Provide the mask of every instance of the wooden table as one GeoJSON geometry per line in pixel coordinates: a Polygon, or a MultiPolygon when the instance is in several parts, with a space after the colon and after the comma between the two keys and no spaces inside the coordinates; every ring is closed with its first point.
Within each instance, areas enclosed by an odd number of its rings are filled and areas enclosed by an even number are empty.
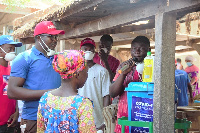
{"type": "Polygon", "coordinates": [[[195,105],[193,106],[178,106],[177,109],[177,118],[187,118],[187,120],[192,122],[191,127],[189,130],[190,131],[199,131],[200,133],[200,106],[195,105]]]}

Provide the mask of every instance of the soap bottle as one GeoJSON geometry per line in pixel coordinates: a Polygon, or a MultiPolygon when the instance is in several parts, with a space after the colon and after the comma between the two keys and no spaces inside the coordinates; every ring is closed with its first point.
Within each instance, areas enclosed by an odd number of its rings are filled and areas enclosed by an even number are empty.
{"type": "Polygon", "coordinates": [[[143,82],[153,82],[153,73],[154,63],[154,59],[151,55],[151,52],[147,52],[147,57],[144,58],[144,68],[143,72],[142,77],[143,82]]]}

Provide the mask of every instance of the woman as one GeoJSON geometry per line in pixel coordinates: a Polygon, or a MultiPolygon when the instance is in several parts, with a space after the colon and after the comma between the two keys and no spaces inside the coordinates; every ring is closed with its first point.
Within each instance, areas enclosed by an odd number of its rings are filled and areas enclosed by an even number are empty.
{"type": "Polygon", "coordinates": [[[92,104],[90,100],[84,97],[77,95],[77,89],[83,86],[87,78],[87,68],[84,55],[85,55],[83,51],[71,50],[67,50],[62,52],[61,52],[54,56],[53,65],[54,70],[60,74],[62,79],[61,82],[61,86],[58,88],[49,92],[46,92],[41,98],[39,103],[37,119],[37,132],[41,133],[52,132],[50,133],[57,132],[64,132],[85,133],[89,132],[92,133],[96,132],[96,130],[93,116],[92,115],[93,109],[92,104]]]}
{"type": "Polygon", "coordinates": [[[193,56],[189,55],[185,58],[185,61],[187,65],[187,67],[185,69],[186,73],[187,72],[190,79],[190,83],[192,87],[192,89],[193,97],[194,97],[200,93],[200,91],[198,87],[198,78],[199,68],[193,64],[194,59],[193,56]]]}

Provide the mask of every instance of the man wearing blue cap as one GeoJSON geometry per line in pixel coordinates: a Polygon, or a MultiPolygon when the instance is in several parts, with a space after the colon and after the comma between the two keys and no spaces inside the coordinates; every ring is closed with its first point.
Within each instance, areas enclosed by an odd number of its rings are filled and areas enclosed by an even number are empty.
{"type": "Polygon", "coordinates": [[[23,45],[22,44],[21,42],[14,42],[14,41],[11,36],[7,35],[3,35],[1,36],[0,37],[0,108],[1,106],[0,113],[0,133],[13,133],[15,128],[14,127],[17,121],[19,114],[18,109],[18,105],[16,104],[16,100],[10,99],[9,99],[7,95],[7,91],[8,81],[11,69],[11,68],[8,63],[8,62],[13,60],[15,57],[15,47],[19,47],[23,45]]]}

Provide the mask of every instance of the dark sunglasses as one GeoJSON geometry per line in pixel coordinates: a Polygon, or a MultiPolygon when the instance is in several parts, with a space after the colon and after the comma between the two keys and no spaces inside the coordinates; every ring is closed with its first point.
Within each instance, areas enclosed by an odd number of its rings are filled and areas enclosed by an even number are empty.
{"type": "Polygon", "coordinates": [[[58,40],[58,36],[57,35],[45,34],[41,34],[39,35],[44,36],[51,37],[49,38],[53,41],[57,41],[58,40]]]}

